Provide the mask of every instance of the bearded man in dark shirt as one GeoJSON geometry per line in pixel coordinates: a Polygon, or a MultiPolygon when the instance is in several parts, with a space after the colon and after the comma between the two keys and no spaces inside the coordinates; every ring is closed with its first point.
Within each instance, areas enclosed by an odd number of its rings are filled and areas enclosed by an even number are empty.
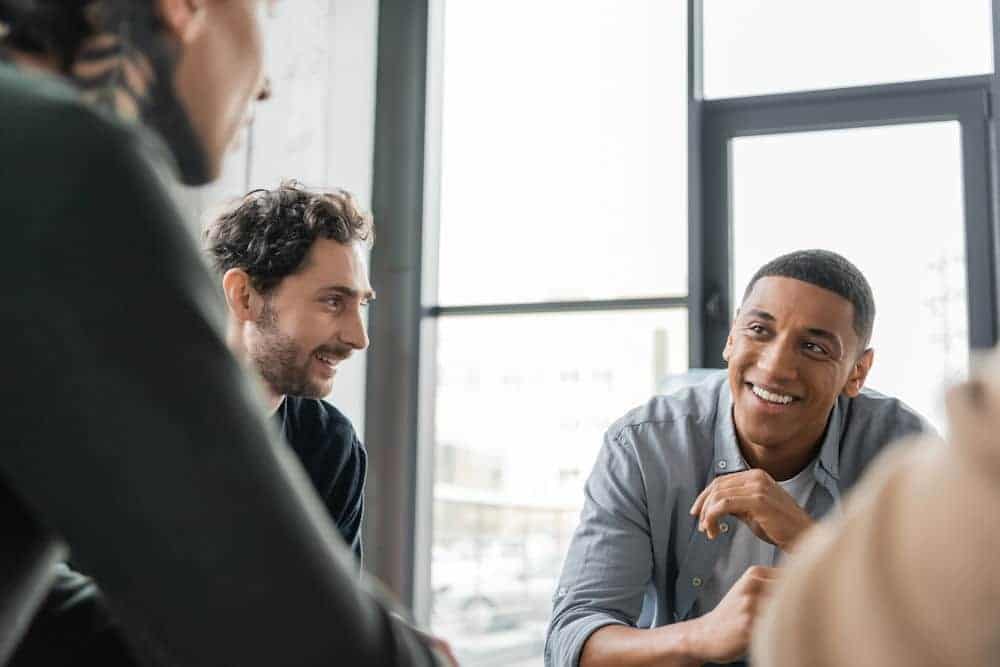
{"type": "Polygon", "coordinates": [[[254,190],[232,209],[214,220],[206,231],[209,254],[221,278],[228,311],[227,342],[236,357],[249,364],[263,380],[265,396],[283,434],[301,461],[339,531],[361,562],[361,527],[367,455],[348,418],[323,398],[329,395],[339,364],[368,345],[365,309],[375,295],[369,283],[367,257],[373,238],[373,222],[347,191],[310,192],[297,183],[287,181],[274,190],[254,190]]]}

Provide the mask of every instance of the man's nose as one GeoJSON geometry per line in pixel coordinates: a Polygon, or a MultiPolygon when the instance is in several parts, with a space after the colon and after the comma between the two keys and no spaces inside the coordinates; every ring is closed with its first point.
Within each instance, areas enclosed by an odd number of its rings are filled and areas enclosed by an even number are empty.
{"type": "Polygon", "coordinates": [[[757,366],[775,380],[786,380],[795,379],[797,375],[797,358],[793,342],[782,338],[778,338],[768,343],[760,352],[757,361],[757,366]]]}
{"type": "Polygon", "coordinates": [[[367,348],[369,344],[369,338],[367,333],[366,316],[364,312],[359,308],[353,310],[341,329],[339,337],[341,342],[356,350],[363,350],[367,348]]]}

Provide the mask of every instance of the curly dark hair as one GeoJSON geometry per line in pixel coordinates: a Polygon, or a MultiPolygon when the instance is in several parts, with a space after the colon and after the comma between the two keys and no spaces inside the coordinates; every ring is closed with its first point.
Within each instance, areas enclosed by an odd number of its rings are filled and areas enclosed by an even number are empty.
{"type": "Polygon", "coordinates": [[[374,240],[374,228],[371,215],[361,210],[352,194],[340,189],[324,192],[312,192],[295,181],[284,181],[276,190],[256,189],[244,196],[235,207],[213,220],[205,231],[208,252],[216,269],[222,274],[233,268],[241,268],[249,274],[252,287],[262,294],[273,289],[287,276],[299,270],[314,241],[319,238],[331,239],[343,244],[361,242],[370,247],[374,240]]]}
{"type": "Polygon", "coordinates": [[[750,281],[744,294],[743,301],[748,297],[757,281],[765,277],[787,277],[809,283],[835,293],[853,304],[854,316],[853,326],[858,336],[861,350],[866,349],[871,339],[875,315],[875,305],[872,290],[867,280],[857,267],[841,255],[831,251],[819,249],[811,249],[792,252],[772,260],[759,269],[750,281]]]}
{"type": "Polygon", "coordinates": [[[82,45],[89,38],[105,32],[119,33],[127,23],[131,37],[146,39],[162,26],[150,0],[0,0],[0,46],[30,53],[56,56],[60,69],[66,72],[78,55],[82,45]]]}

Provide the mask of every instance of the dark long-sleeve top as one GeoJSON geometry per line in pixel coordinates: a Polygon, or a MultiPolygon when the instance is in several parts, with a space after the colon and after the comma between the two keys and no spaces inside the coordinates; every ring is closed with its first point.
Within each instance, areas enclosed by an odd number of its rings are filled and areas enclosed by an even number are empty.
{"type": "Polygon", "coordinates": [[[72,89],[55,78],[30,75],[0,64],[0,294],[0,328],[5,355],[0,410],[5,431],[0,448],[0,478],[42,524],[67,543],[76,563],[96,580],[146,663],[189,665],[431,665],[436,660],[412,630],[397,622],[358,585],[353,557],[337,534],[302,468],[264,412],[259,395],[226,349],[222,334],[223,312],[217,291],[168,189],[175,178],[162,145],[147,133],[83,104],[72,89]]]}
{"type": "Polygon", "coordinates": [[[367,453],[348,418],[334,406],[322,400],[288,396],[282,402],[275,414],[280,429],[305,469],[315,489],[326,506],[330,517],[343,539],[353,550],[360,566],[363,555],[361,533],[364,504],[364,487],[367,465],[367,453]]]}

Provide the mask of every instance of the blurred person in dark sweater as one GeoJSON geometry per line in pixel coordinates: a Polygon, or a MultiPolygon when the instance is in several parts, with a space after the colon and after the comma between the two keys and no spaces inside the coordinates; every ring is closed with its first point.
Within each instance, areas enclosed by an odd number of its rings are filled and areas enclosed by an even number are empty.
{"type": "MultiPolygon", "coordinates": [[[[226,347],[222,303],[171,194],[172,183],[203,184],[217,177],[224,152],[263,81],[257,0],[0,0],[0,148],[4,188],[0,203],[6,239],[0,246],[0,274],[6,298],[0,321],[8,350],[2,413],[9,430],[0,454],[0,485],[6,509],[16,505],[27,530],[5,533],[4,555],[22,554],[22,568],[0,572],[5,590],[18,591],[15,620],[0,639],[0,661],[6,659],[67,555],[96,581],[128,641],[94,657],[131,654],[142,664],[314,665],[340,660],[352,664],[433,665],[441,660],[424,639],[377,603],[357,582],[356,563],[330,523],[309,479],[268,418],[258,387],[251,384],[226,347]]],[[[52,622],[83,599],[98,600],[84,585],[53,607],[52,622]]]]}

